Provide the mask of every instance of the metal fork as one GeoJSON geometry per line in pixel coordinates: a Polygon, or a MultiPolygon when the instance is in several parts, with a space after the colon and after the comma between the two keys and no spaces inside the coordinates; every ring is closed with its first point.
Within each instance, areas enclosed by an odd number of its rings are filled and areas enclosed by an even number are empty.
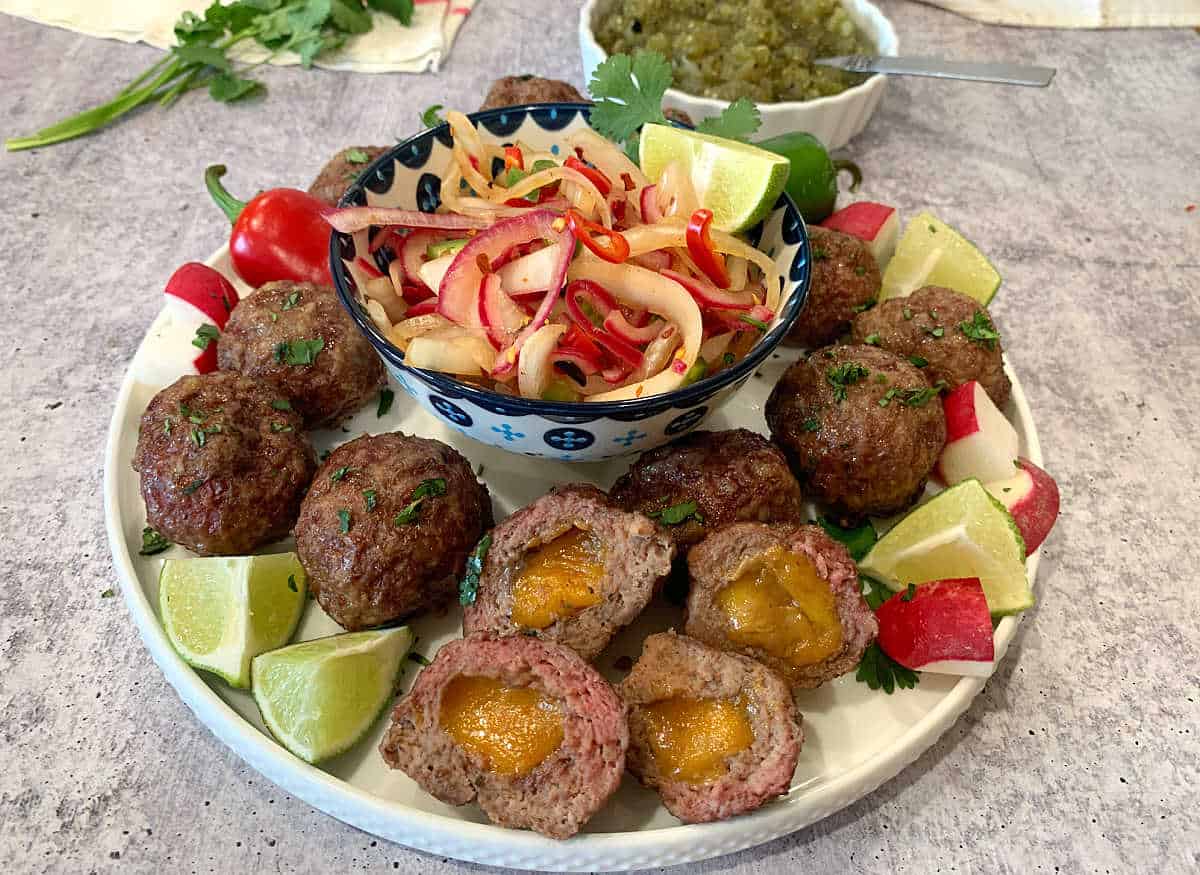
{"type": "Polygon", "coordinates": [[[910,75],[987,82],[1001,84],[1043,87],[1048,86],[1056,73],[1056,69],[1051,68],[1005,63],[970,63],[928,58],[856,55],[816,59],[815,64],[832,67],[859,74],[876,73],[895,75],[910,75]]]}

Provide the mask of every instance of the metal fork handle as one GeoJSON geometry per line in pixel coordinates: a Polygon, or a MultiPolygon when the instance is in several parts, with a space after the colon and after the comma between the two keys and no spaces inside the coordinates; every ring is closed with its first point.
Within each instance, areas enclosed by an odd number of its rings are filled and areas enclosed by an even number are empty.
{"type": "Polygon", "coordinates": [[[843,57],[844,69],[853,72],[911,75],[1042,87],[1048,86],[1056,73],[1055,69],[1051,68],[1005,63],[971,63],[928,58],[893,57],[883,56],[873,58],[861,55],[843,57]]]}

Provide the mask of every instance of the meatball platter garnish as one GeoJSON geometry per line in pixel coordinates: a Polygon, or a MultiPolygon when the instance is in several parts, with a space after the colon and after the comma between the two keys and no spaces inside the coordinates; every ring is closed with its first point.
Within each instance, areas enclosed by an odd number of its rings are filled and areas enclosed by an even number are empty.
{"type": "MultiPolygon", "coordinates": [[[[897,696],[927,673],[986,678],[995,669],[994,623],[1035,603],[1024,562],[1054,527],[1060,501],[1054,479],[1022,454],[1000,328],[989,311],[1000,277],[974,246],[937,217],[921,212],[902,230],[896,208],[863,200],[811,219],[812,284],[777,377],[738,427],[686,431],[669,444],[568,477],[512,454],[488,476],[473,443],[389,429],[393,395],[382,361],[330,287],[327,216],[360,172],[385,149],[363,146],[339,150],[306,192],[275,188],[241,205],[209,173],[209,188],[234,221],[231,250],[238,286],[212,267],[187,263],[166,284],[168,303],[194,331],[191,373],[155,393],[143,412],[132,462],[146,509],[141,555],[159,556],[159,611],[167,637],[187,663],[253,695],[267,730],[296,757],[318,764],[376,737],[370,755],[448,806],[476,805],[492,823],[564,840],[579,832],[625,782],[687,824],[724,820],[770,805],[803,779],[804,711],[818,687],[897,696]],[[512,477],[546,487],[508,503],[512,477]]],[[[390,228],[385,243],[412,244],[414,278],[448,265],[505,219],[542,223],[538,241],[503,237],[518,259],[561,250],[559,287],[536,290],[543,328],[524,337],[533,309],[517,306],[501,336],[512,349],[538,352],[536,380],[522,362],[518,394],[570,402],[687,385],[703,346],[727,367],[757,340],[753,325],[779,303],[771,263],[738,237],[688,252],[690,230],[658,213],[698,194],[676,167],[665,198],[651,190],[622,229],[598,227],[580,212],[633,203],[620,192],[606,202],[603,164],[624,171],[626,191],[652,184],[615,145],[589,132],[567,162],[505,148],[507,188],[541,172],[541,187],[500,198],[504,216],[485,218],[481,199],[460,193],[452,233],[390,228]],[[642,242],[640,268],[626,267],[616,251],[623,232],[642,242]],[[729,267],[740,276],[741,292],[714,289],[729,267]],[[576,226],[590,228],[574,270],[576,226]],[[637,286],[638,271],[657,275],[649,292],[637,286]],[[543,213],[574,210],[573,225],[543,213]],[[656,310],[655,289],[675,302],[656,310]]],[[[440,357],[467,336],[493,360],[495,341],[463,330],[492,304],[472,300],[448,333],[441,303],[402,285],[372,298],[372,319],[402,333],[440,357]]],[[[452,114],[457,163],[447,172],[454,191],[487,184],[470,150],[492,159],[465,115],[452,114]]],[[[540,96],[580,100],[567,83],[508,76],[487,95],[491,106],[540,96]]],[[[465,289],[502,295],[490,253],[483,250],[465,289]]],[[[479,385],[504,385],[504,374],[478,372],[479,385]]]]}

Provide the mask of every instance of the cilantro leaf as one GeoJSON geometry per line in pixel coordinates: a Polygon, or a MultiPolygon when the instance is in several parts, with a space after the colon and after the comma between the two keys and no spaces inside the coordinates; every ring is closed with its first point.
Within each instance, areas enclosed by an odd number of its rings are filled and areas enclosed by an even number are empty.
{"type": "Polygon", "coordinates": [[[142,538],[142,546],[139,551],[139,555],[146,556],[151,556],[169,549],[173,544],[153,528],[148,526],[143,529],[142,538]]]}
{"type": "Polygon", "coordinates": [[[826,375],[827,381],[833,389],[833,395],[836,401],[840,402],[845,401],[847,394],[847,388],[857,382],[869,376],[869,370],[861,364],[851,361],[827,368],[826,375]]]}
{"type": "Polygon", "coordinates": [[[223,49],[198,43],[188,43],[175,48],[173,52],[178,59],[186,63],[193,63],[211,67],[222,72],[227,72],[231,70],[231,65],[223,49]]]}
{"type": "Polygon", "coordinates": [[[882,584],[870,578],[860,575],[859,583],[864,599],[872,611],[877,611],[892,595],[891,591],[882,584]]]}
{"type": "Polygon", "coordinates": [[[760,128],[761,122],[759,111],[753,102],[742,96],[725,108],[719,116],[706,118],[700,121],[695,127],[698,132],[735,140],[745,141],[760,128]]]}
{"type": "Polygon", "coordinates": [[[441,104],[435,104],[426,108],[420,115],[420,119],[423,125],[427,128],[437,127],[445,122],[440,116],[438,112],[445,107],[441,104]]]}
{"type": "Polygon", "coordinates": [[[871,690],[883,689],[887,694],[892,694],[896,688],[909,689],[914,688],[920,679],[917,673],[897,663],[884,653],[876,641],[865,651],[856,673],[856,679],[867,684],[871,690]]]}
{"type": "Polygon", "coordinates": [[[278,363],[285,363],[289,365],[308,365],[313,363],[318,355],[324,347],[324,341],[321,337],[311,340],[282,341],[274,346],[274,360],[278,363]]]}
{"type": "Polygon", "coordinates": [[[697,504],[694,500],[679,504],[670,506],[647,514],[647,516],[669,526],[681,524],[692,518],[703,525],[703,516],[697,511],[697,504]]]}
{"type": "Polygon", "coordinates": [[[601,135],[617,142],[625,142],[645,123],[667,124],[661,108],[662,97],[672,81],[671,65],[660,53],[640,51],[633,58],[624,54],[612,55],[596,68],[588,89],[596,103],[590,117],[591,126],[601,135]]]}
{"type": "Polygon", "coordinates": [[[211,342],[217,339],[219,332],[216,326],[211,324],[206,323],[198,327],[195,336],[192,341],[192,345],[201,350],[206,350],[211,342]]]}
{"type": "Polygon", "coordinates": [[[977,310],[972,319],[959,323],[958,328],[968,339],[990,350],[995,348],[996,343],[1000,340],[1000,335],[989,318],[987,313],[982,310],[977,310]]]}
{"type": "Polygon", "coordinates": [[[339,532],[345,534],[349,532],[351,527],[351,512],[347,509],[340,509],[337,513],[339,521],[339,532]]]}
{"type": "Polygon", "coordinates": [[[393,390],[387,387],[380,390],[377,411],[377,418],[382,418],[390,411],[395,397],[393,390]]]}
{"type": "Polygon", "coordinates": [[[356,148],[351,148],[344,151],[344,157],[347,162],[353,164],[363,164],[370,162],[370,156],[366,151],[356,148]]]}
{"type": "Polygon", "coordinates": [[[852,557],[856,562],[860,560],[867,554],[877,541],[877,533],[869,520],[859,526],[851,528],[846,528],[839,526],[822,515],[815,520],[830,537],[846,546],[852,557]]]}
{"type": "Polygon", "coordinates": [[[219,102],[229,103],[238,101],[264,92],[265,88],[262,84],[252,79],[240,77],[230,72],[221,72],[209,81],[209,93],[211,97],[219,102]]]}
{"type": "Polygon", "coordinates": [[[401,24],[407,26],[411,24],[414,12],[414,0],[367,0],[367,6],[372,9],[377,10],[397,19],[401,24]]]}
{"type": "Polygon", "coordinates": [[[358,34],[370,31],[372,24],[370,15],[363,7],[360,0],[332,0],[330,20],[334,27],[346,33],[353,34],[358,34]]]}
{"type": "Polygon", "coordinates": [[[419,520],[421,507],[426,498],[444,495],[447,490],[445,478],[434,478],[422,481],[410,496],[409,503],[394,518],[393,523],[395,527],[414,524],[419,520]]]}
{"type": "Polygon", "coordinates": [[[485,559],[492,543],[492,535],[488,533],[482,537],[468,558],[464,576],[459,585],[459,600],[461,605],[468,606],[475,602],[485,559]]]}

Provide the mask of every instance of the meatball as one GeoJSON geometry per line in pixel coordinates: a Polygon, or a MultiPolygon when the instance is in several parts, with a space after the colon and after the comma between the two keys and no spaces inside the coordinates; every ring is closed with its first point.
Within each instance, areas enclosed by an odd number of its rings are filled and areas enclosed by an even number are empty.
{"type": "Polygon", "coordinates": [[[671,631],[646,637],[641,657],[617,690],[629,708],[630,747],[627,756],[629,770],[647,787],[657,790],[669,812],[687,823],[709,822],[747,813],[789,790],[803,736],[791,689],[778,674],[750,658],[716,649],[671,631]],[[718,750],[690,743],[698,721],[722,727],[724,732],[714,732],[708,739],[722,744],[718,750]]]}
{"type": "Polygon", "coordinates": [[[871,343],[903,357],[922,369],[931,382],[944,381],[950,389],[973,380],[978,381],[996,405],[1002,407],[1008,400],[1012,385],[1004,370],[1000,337],[986,309],[967,296],[945,287],[925,286],[908,297],[891,299],[855,317],[852,332],[853,343],[871,343]]]}
{"type": "Polygon", "coordinates": [[[366,167],[390,147],[376,146],[357,146],[344,149],[335,154],[324,166],[308,189],[308,193],[332,206],[336,206],[349,187],[366,167]]]}
{"type": "Polygon", "coordinates": [[[757,660],[780,673],[797,688],[814,688],[855,668],[878,633],[878,622],[861,594],[856,565],[845,547],[814,525],[739,523],[714,532],[689,554],[688,562],[692,583],[687,604],[686,633],[718,649],[738,652],[757,660]]]}
{"type": "Polygon", "coordinates": [[[855,314],[875,300],[881,288],[881,276],[877,262],[864,242],[844,233],[810,225],[808,229],[811,244],[812,276],[807,301],[788,337],[790,341],[812,348],[831,343],[847,331],[855,314]]]}
{"type": "Polygon", "coordinates": [[[802,517],[802,492],[781,451],[765,438],[744,428],[718,432],[696,431],[671,444],[645,452],[615,484],[610,495],[618,506],[662,519],[662,510],[694,501],[697,511],[674,525],[663,520],[664,527],[681,552],[703,539],[707,532],[731,522],[749,520],[765,522],[800,521],[802,517]]]}
{"type": "Polygon", "coordinates": [[[629,736],[624,704],[606,680],[573,651],[564,646],[523,635],[500,637],[484,632],[442,645],[431,664],[420,672],[409,693],[398,701],[379,751],[390,768],[403,770],[424,790],[448,805],[463,805],[475,800],[491,821],[505,827],[531,829],[554,839],[564,839],[576,833],[604,804],[619,786],[624,772],[629,736]]]}
{"type": "Polygon", "coordinates": [[[605,494],[591,485],[575,484],[556,489],[511,515],[495,528],[480,578],[476,598],[463,612],[464,635],[487,630],[501,635],[532,634],[570,647],[587,660],[595,659],[616,632],[639,616],[660,583],[671,570],[674,548],[669,537],[644,515],[613,508],[605,494]]]}
{"type": "Polygon", "coordinates": [[[146,506],[148,524],[170,540],[202,555],[243,554],[286,536],[296,520],[303,497],[316,468],[316,455],[304,432],[299,414],[275,406],[281,399],[278,390],[264,382],[238,373],[217,372],[209,374],[185,376],[155,395],[142,415],[132,467],[140,474],[140,490],[146,506]]]}
{"type": "Polygon", "coordinates": [[[311,590],[326,613],[346,629],[353,631],[386,623],[421,611],[440,608],[453,599],[469,553],[493,521],[488,489],[476,480],[469,463],[454,449],[438,441],[396,433],[364,435],[335,449],[314,477],[313,486],[302,506],[296,528],[297,552],[307,574],[311,590]]]}
{"type": "Polygon", "coordinates": [[[281,281],[268,283],[240,301],[234,309],[218,343],[218,365],[224,370],[238,371],[274,384],[302,415],[306,428],[335,425],[361,407],[387,382],[383,364],[340,303],[333,288],[306,283],[281,281]]]}
{"type": "Polygon", "coordinates": [[[590,102],[571,85],[564,81],[528,75],[523,75],[503,77],[493,82],[479,110],[535,103],[554,102],[583,103],[590,102]]]}
{"type": "Polygon", "coordinates": [[[828,505],[847,522],[869,515],[884,516],[904,510],[919,497],[946,440],[946,423],[938,394],[919,369],[892,353],[871,345],[826,347],[789,366],[773,390],[766,405],[766,419],[774,439],[780,444],[809,499],[828,505]]]}

